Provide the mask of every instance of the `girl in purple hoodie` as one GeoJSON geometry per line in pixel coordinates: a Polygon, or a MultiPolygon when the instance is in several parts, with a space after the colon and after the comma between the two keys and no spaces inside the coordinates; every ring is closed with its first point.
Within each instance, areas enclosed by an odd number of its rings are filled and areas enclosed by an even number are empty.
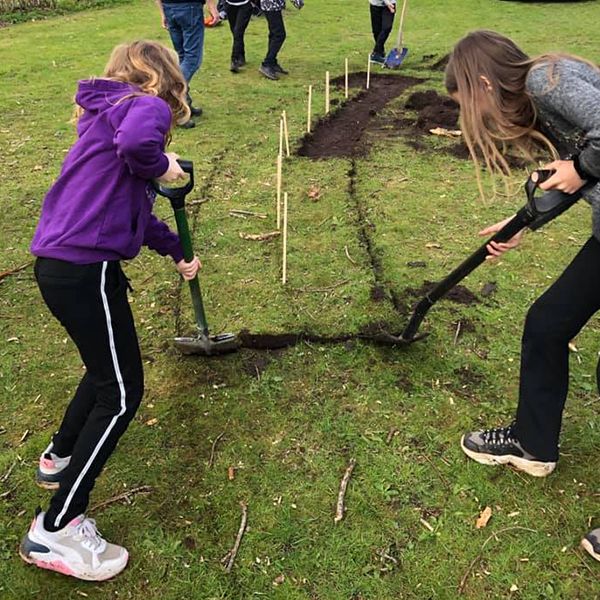
{"type": "Polygon", "coordinates": [[[149,184],[153,178],[167,184],[184,176],[174,154],[165,152],[172,126],[190,119],[185,84],[174,53],[156,42],[140,41],[114,48],[103,77],[80,82],[76,97],[78,139],[67,155],[59,176],[44,199],[41,217],[30,248],[36,257],[35,275],[44,300],[75,344],[87,369],[48,448],[41,455],[36,479],[43,488],[56,490],[46,511],[37,513],[19,551],[26,562],[82,579],[98,581],[115,576],[125,568],[128,560],[127,549],[102,539],[93,520],[85,517],[89,496],[96,479],[137,410],[143,394],[143,370],[134,322],[127,298],[128,283],[119,262],[136,256],[143,245],[172,258],[180,274],[186,279],[194,278],[200,265],[198,259],[185,263],[178,236],[151,213],[155,196],[149,184]]]}

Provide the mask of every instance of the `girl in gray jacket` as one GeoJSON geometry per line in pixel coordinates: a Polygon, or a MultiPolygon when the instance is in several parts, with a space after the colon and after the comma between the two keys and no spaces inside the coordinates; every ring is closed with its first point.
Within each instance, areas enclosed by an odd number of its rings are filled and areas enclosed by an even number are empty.
{"type": "MultiPolygon", "coordinates": [[[[501,150],[508,145],[516,147],[531,157],[535,145],[547,148],[555,160],[544,168],[555,169],[555,174],[539,187],[574,193],[586,183],[600,180],[600,70],[593,64],[577,57],[556,54],[530,58],[510,39],[490,31],[475,31],[459,41],[451,54],[446,71],[446,89],[460,103],[462,131],[476,166],[482,158],[489,172],[511,173],[501,150]]],[[[568,345],[600,306],[600,185],[595,185],[585,196],[592,206],[592,235],[562,274],[528,310],[522,341],[519,400],[516,418],[509,426],[469,432],[461,440],[462,449],[471,459],[484,464],[509,464],[533,476],[547,476],[554,470],[558,459],[561,420],[568,389],[568,345]]],[[[595,559],[600,560],[600,529],[596,529],[583,538],[582,545],[595,559]]],[[[506,243],[492,242],[488,247],[489,257],[496,257],[519,244],[522,232],[506,243]]],[[[479,233],[486,235],[497,232],[508,220],[488,227],[479,233]]],[[[596,373],[600,379],[600,364],[596,373]]]]}

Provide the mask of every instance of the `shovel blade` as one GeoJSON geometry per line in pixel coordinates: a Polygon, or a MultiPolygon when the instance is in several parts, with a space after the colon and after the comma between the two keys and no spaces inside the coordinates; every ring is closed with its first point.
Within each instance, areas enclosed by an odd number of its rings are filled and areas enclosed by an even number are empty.
{"type": "Polygon", "coordinates": [[[175,347],[183,354],[188,355],[197,355],[212,356],[224,354],[236,351],[240,346],[240,342],[237,336],[232,333],[224,333],[222,334],[208,336],[204,335],[200,335],[196,337],[179,337],[175,338],[174,343],[175,347]]]}
{"type": "Polygon", "coordinates": [[[391,50],[386,58],[384,65],[385,68],[394,69],[399,68],[405,59],[408,53],[408,48],[403,47],[401,48],[395,48],[391,50]]]}

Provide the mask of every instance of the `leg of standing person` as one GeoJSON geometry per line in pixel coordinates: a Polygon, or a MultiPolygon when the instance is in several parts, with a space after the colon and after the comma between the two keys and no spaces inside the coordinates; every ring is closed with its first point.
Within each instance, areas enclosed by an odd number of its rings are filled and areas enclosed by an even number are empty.
{"type": "Polygon", "coordinates": [[[278,63],[277,56],[286,38],[286,33],[281,9],[273,11],[265,11],[264,13],[267,20],[269,29],[268,48],[267,54],[261,66],[260,71],[266,77],[270,79],[278,79],[277,70],[278,63]]]}
{"type": "Polygon", "coordinates": [[[202,4],[191,3],[184,5],[187,7],[184,15],[179,19],[182,26],[183,36],[184,59],[181,64],[181,69],[185,79],[188,84],[188,103],[194,116],[199,116],[203,113],[200,108],[193,108],[192,103],[192,99],[189,91],[192,78],[196,72],[200,69],[203,59],[204,37],[204,17],[202,4]]]}
{"type": "Polygon", "coordinates": [[[77,265],[49,259],[37,259],[36,276],[45,302],[75,343],[86,368],[86,378],[93,387],[82,399],[82,407],[75,407],[76,395],[69,408],[72,415],[88,413],[74,444],[69,464],[62,474],[58,490],[52,498],[47,512],[37,515],[21,547],[21,555],[27,561],[43,567],[84,578],[99,580],[112,576],[124,568],[128,555],[124,548],[106,543],[99,535],[93,523],[85,518],[90,493],[98,476],[139,407],[143,393],[143,370],[134,322],[127,296],[128,283],[117,261],[108,261],[87,265],[77,265]],[[92,392],[96,400],[89,411],[92,392]],[[86,553],[87,546],[94,551],[86,553]]]}
{"type": "Polygon", "coordinates": [[[374,45],[372,53],[372,56],[384,54],[379,46],[379,39],[382,29],[382,13],[385,7],[377,6],[370,4],[369,6],[370,10],[371,24],[374,41],[374,45]]]}
{"type": "Polygon", "coordinates": [[[385,44],[391,32],[393,27],[394,17],[394,13],[389,10],[386,5],[386,7],[382,7],[381,20],[381,29],[377,41],[377,45],[380,51],[380,54],[385,57],[385,44]]]}
{"type": "Polygon", "coordinates": [[[524,329],[522,345],[519,403],[515,422],[507,427],[471,432],[464,435],[461,445],[468,456],[483,464],[511,464],[533,476],[546,476],[554,470],[559,456],[559,438],[564,407],[568,389],[569,367],[569,354],[568,345],[594,313],[600,309],[600,284],[596,275],[600,267],[600,242],[591,237],[558,279],[532,306],[528,312],[524,329]]]}
{"type": "Polygon", "coordinates": [[[246,64],[245,45],[244,36],[252,15],[252,6],[249,2],[239,7],[237,14],[233,35],[234,35],[234,44],[233,53],[236,56],[231,59],[237,61],[238,66],[243,66],[246,64]]]}

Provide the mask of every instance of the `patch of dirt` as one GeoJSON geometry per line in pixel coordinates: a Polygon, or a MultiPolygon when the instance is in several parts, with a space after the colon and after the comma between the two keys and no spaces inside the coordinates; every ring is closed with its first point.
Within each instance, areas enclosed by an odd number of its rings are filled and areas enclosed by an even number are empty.
{"type": "MultiPolygon", "coordinates": [[[[475,294],[466,287],[462,285],[457,285],[448,292],[441,300],[448,300],[458,304],[469,305],[479,303],[479,300],[475,294]]],[[[412,296],[422,297],[429,293],[437,284],[437,282],[425,281],[421,287],[422,288],[407,288],[405,293],[412,296]]]]}
{"type": "Polygon", "coordinates": [[[444,71],[449,61],[450,55],[451,54],[447,54],[441,58],[432,65],[431,65],[430,69],[434,71],[444,71]]]}
{"type": "Polygon", "coordinates": [[[242,370],[248,375],[257,379],[259,379],[267,367],[272,361],[272,357],[271,353],[249,353],[249,355],[245,356],[242,365],[242,370]]]}
{"type": "Polygon", "coordinates": [[[462,388],[466,388],[475,387],[482,383],[485,378],[483,374],[472,370],[468,366],[464,366],[453,370],[453,373],[457,378],[462,388]]]}
{"type": "Polygon", "coordinates": [[[495,282],[488,282],[483,285],[483,286],[480,292],[481,296],[486,298],[492,296],[497,290],[497,283],[495,282]]]}
{"type": "MultiPolygon", "coordinates": [[[[364,156],[368,150],[368,143],[364,135],[374,118],[383,107],[410,87],[424,80],[400,75],[385,75],[371,74],[370,87],[361,91],[352,98],[342,103],[337,110],[322,118],[313,126],[314,130],[302,138],[297,155],[317,159],[336,157],[351,157],[364,156]]],[[[366,82],[366,73],[352,73],[349,77],[349,85],[353,87],[364,86],[366,82]]],[[[343,85],[343,77],[332,80],[334,85],[343,85]]]]}
{"type": "Polygon", "coordinates": [[[378,285],[374,285],[371,289],[370,298],[375,302],[380,302],[386,299],[387,296],[384,288],[378,285]]]}

